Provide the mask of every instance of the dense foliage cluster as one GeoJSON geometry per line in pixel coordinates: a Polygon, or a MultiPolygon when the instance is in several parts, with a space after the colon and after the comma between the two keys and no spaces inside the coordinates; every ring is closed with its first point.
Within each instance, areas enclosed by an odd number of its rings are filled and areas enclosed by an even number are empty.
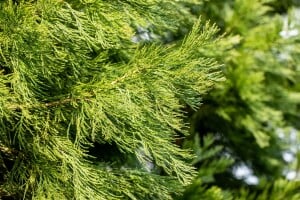
{"type": "Polygon", "coordinates": [[[288,170],[299,171],[299,164],[295,158],[289,165],[282,155],[287,151],[300,158],[297,147],[292,146],[289,137],[292,131],[297,140],[299,127],[300,79],[299,56],[300,52],[297,17],[292,9],[293,1],[252,0],[203,1],[199,0],[143,0],[111,1],[89,0],[47,0],[25,1],[4,0],[0,2],[0,199],[188,199],[299,199],[300,184],[296,180],[288,181],[285,177],[288,170]],[[237,177],[235,170],[240,166],[244,166],[251,170],[258,182],[252,185],[244,178],[237,177]]]}

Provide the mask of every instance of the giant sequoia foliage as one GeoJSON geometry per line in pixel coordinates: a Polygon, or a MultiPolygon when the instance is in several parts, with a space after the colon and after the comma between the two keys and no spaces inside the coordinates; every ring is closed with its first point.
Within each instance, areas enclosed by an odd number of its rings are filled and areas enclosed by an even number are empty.
{"type": "Polygon", "coordinates": [[[215,82],[221,80],[220,65],[213,59],[202,56],[199,52],[208,51],[211,45],[228,45],[215,37],[216,30],[215,26],[197,22],[182,42],[166,45],[158,43],[135,42],[136,31],[149,25],[154,26],[158,33],[168,30],[176,30],[179,23],[175,22],[181,15],[176,9],[182,8],[172,1],[96,1],[56,0],[18,1],[6,0],[0,2],[0,165],[0,197],[20,199],[171,199],[172,195],[180,194],[184,185],[188,185],[195,174],[194,169],[189,163],[193,156],[189,150],[180,149],[176,144],[178,133],[188,135],[187,127],[183,120],[185,106],[196,108],[199,104],[200,99],[212,86],[215,82]]]}
{"type": "MultiPolygon", "coordinates": [[[[287,22],[278,15],[288,11],[293,1],[252,0],[203,1],[193,0],[129,0],[111,1],[89,0],[47,0],[25,1],[2,0],[0,4],[0,198],[21,199],[210,199],[299,199],[299,183],[285,180],[283,174],[286,164],[281,154],[290,148],[289,143],[278,132],[292,127],[299,128],[299,36],[289,35],[289,30],[297,25],[289,18],[287,22]],[[236,177],[232,170],[240,165],[248,166],[258,178],[259,184],[250,186],[243,180],[236,177]]],[[[299,170],[299,163],[291,167],[299,170]]]]}

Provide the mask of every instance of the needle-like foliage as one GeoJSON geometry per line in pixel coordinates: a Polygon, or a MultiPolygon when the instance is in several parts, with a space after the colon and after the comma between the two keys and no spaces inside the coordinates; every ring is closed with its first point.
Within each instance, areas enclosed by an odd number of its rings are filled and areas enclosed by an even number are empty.
{"type": "Polygon", "coordinates": [[[190,151],[178,148],[175,143],[177,133],[187,134],[187,125],[183,122],[184,106],[197,107],[201,98],[213,85],[215,81],[221,81],[220,66],[215,60],[204,57],[198,52],[204,52],[221,41],[214,36],[217,30],[215,26],[198,22],[180,44],[136,43],[133,39],[138,28],[152,25],[158,30],[175,30],[178,24],[175,20],[179,16],[172,1],[142,1],[138,0],[122,1],[96,1],[56,0],[18,1],[6,0],[0,2],[0,141],[1,163],[0,195],[22,199],[171,199],[172,195],[181,193],[183,185],[187,185],[195,175],[193,167],[186,162],[194,158],[190,151]]]}

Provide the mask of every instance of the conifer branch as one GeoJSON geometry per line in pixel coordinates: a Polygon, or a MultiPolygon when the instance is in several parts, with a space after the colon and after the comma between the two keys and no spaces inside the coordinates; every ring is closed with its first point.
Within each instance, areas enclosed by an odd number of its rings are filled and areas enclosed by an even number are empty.
{"type": "Polygon", "coordinates": [[[139,72],[141,70],[138,69],[134,69],[136,70],[131,71],[133,72],[127,73],[121,77],[120,77],[110,83],[113,85],[114,85],[118,83],[131,76],[139,72]]]}
{"type": "Polygon", "coordinates": [[[0,40],[1,58],[11,70],[9,76],[0,76],[0,100],[1,106],[0,131],[12,137],[14,142],[20,146],[20,153],[11,147],[0,146],[0,151],[12,155],[29,152],[33,154],[32,159],[17,159],[18,163],[14,167],[7,184],[19,186],[17,191],[23,194],[26,199],[127,199],[172,199],[172,193],[180,194],[184,185],[189,184],[195,175],[195,170],[188,162],[193,156],[189,150],[184,150],[173,144],[174,140],[175,130],[180,131],[185,127],[181,110],[183,102],[195,107],[199,105],[198,97],[210,89],[219,75],[213,69],[219,69],[219,64],[205,58],[198,50],[209,51],[210,47],[206,45],[214,38],[215,28],[209,29],[207,24],[200,33],[200,23],[196,26],[183,42],[170,46],[153,44],[139,47],[134,52],[132,39],[136,26],[143,26],[149,23],[161,32],[177,28],[176,20],[169,20],[170,16],[179,17],[174,1],[134,1],[130,2],[100,1],[71,1],[69,3],[42,1],[15,4],[0,1],[0,23],[6,30],[2,32],[0,40]],[[98,144],[109,144],[115,148],[96,148],[98,144]],[[165,176],[160,176],[156,168],[164,171],[165,176]],[[118,162],[125,154],[126,160],[118,162]],[[122,87],[115,86],[122,83],[122,87]],[[161,3],[165,4],[162,10],[161,3]]]}
{"type": "Polygon", "coordinates": [[[18,153],[18,151],[16,150],[3,145],[0,143],[0,151],[5,154],[8,155],[17,155],[18,153]]]}
{"type": "MultiPolygon", "coordinates": [[[[75,100],[74,99],[68,98],[65,99],[56,101],[50,102],[43,104],[47,107],[52,107],[60,105],[68,104],[72,102],[73,101],[75,100]]],[[[81,99],[76,99],[75,101],[77,102],[81,101],[81,99]]]]}

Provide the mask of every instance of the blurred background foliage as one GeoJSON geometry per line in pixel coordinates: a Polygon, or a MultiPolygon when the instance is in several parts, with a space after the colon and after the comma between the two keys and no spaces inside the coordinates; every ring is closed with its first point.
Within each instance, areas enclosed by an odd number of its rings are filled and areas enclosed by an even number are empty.
{"type": "MultiPolygon", "coordinates": [[[[220,29],[219,33],[230,40],[235,40],[234,45],[228,49],[216,48],[214,52],[205,52],[206,56],[214,57],[224,64],[223,69],[226,81],[220,83],[210,92],[205,96],[198,111],[189,111],[192,136],[185,139],[183,147],[192,147],[197,155],[194,164],[198,170],[198,177],[192,185],[186,191],[183,199],[299,199],[299,141],[299,116],[300,90],[299,33],[299,1],[284,1],[256,0],[252,1],[240,0],[229,0],[225,1],[210,0],[195,4],[183,4],[190,9],[189,21],[195,16],[201,15],[203,20],[217,24],[220,29]]],[[[184,29],[174,34],[179,38],[184,29]]]]}

